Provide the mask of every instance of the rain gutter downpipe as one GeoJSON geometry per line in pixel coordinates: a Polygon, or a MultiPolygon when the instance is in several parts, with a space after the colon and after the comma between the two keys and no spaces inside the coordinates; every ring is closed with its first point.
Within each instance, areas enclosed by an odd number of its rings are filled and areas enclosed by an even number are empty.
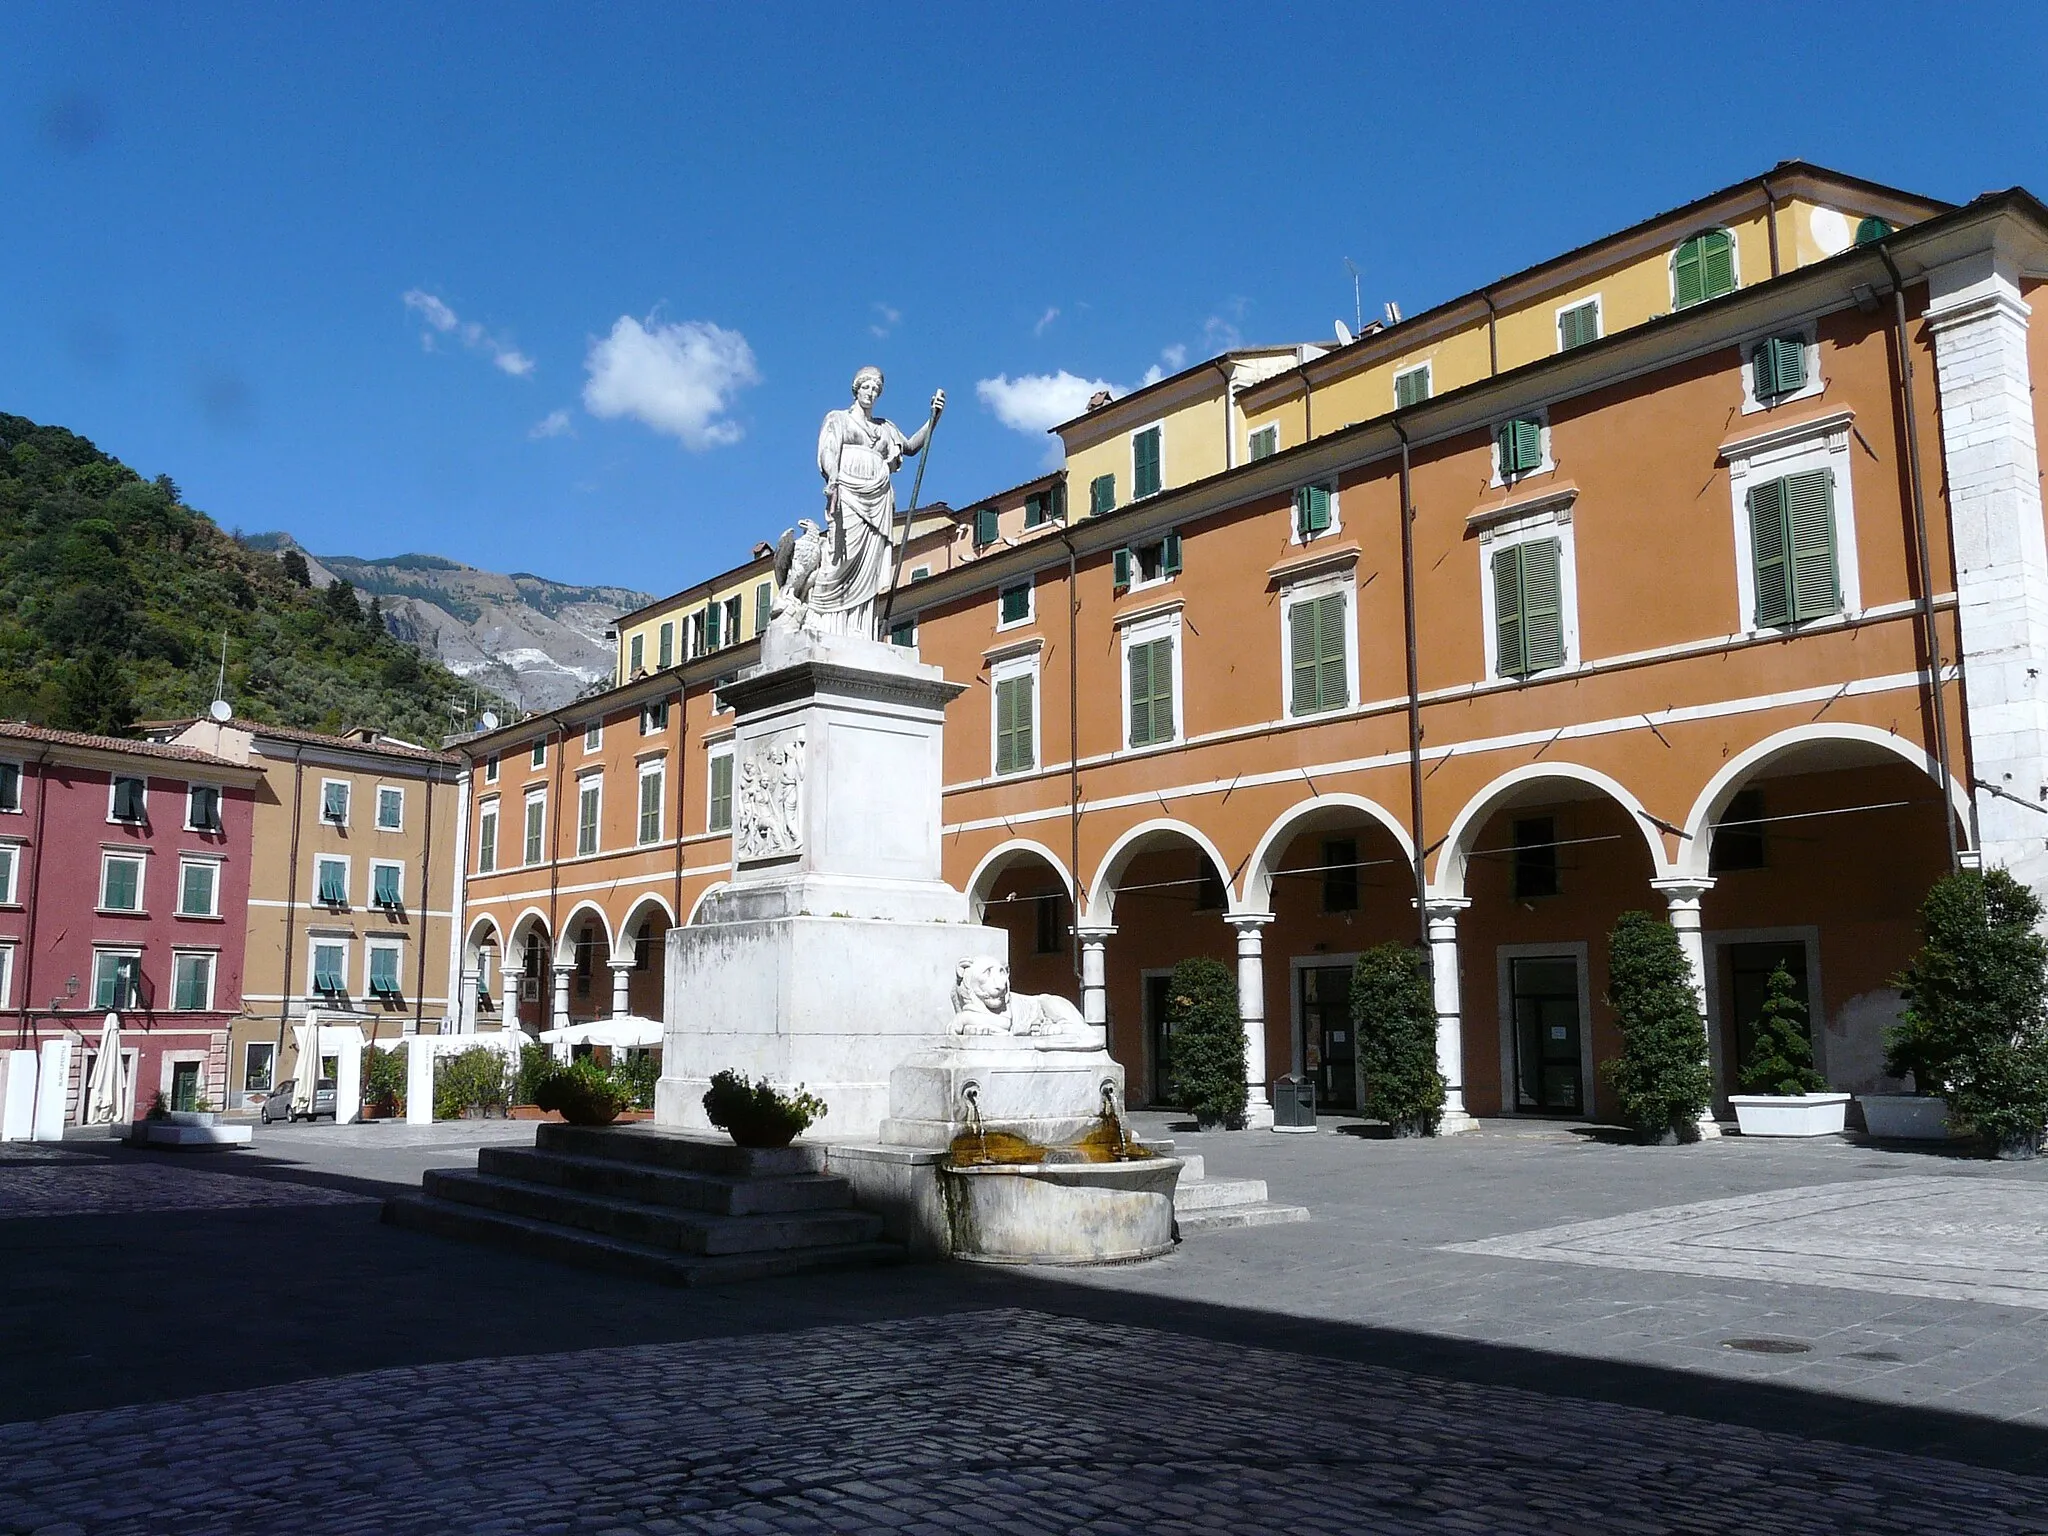
{"type": "Polygon", "coordinates": [[[1425,873],[1426,849],[1421,755],[1422,731],[1420,712],[1417,604],[1412,529],[1413,518],[1410,438],[1398,416],[1391,421],[1400,442],[1399,508],[1402,562],[1411,807],[1411,834],[1414,846],[1414,881],[1420,939],[1425,953],[1430,953],[1429,920],[1426,903],[1427,885],[1425,873]]]}
{"type": "Polygon", "coordinates": [[[1766,218],[1771,277],[1775,278],[1781,275],[1780,245],[1777,218],[1777,200],[1776,195],[1767,177],[1759,177],[1757,183],[1765,195],[1767,203],[1766,218]]]}
{"type": "Polygon", "coordinates": [[[18,1043],[23,1048],[29,1048],[29,1032],[33,1017],[36,941],[45,818],[48,790],[48,761],[52,748],[46,744],[35,761],[37,808],[34,851],[30,867],[25,940],[26,960],[22,988],[22,996],[18,1043]]]}
{"type": "Polygon", "coordinates": [[[1078,740],[1078,616],[1077,555],[1069,527],[1062,525],[1057,532],[1067,555],[1068,635],[1067,653],[1068,669],[1069,759],[1070,903],[1070,947],[1073,970],[1076,977],[1082,976],[1080,860],[1080,792],[1078,740]]]}
{"type": "Polygon", "coordinates": [[[1487,310],[1487,324],[1489,351],[1489,376],[1497,376],[1499,372],[1499,364],[1497,338],[1497,309],[1490,291],[1482,289],[1479,295],[1487,310]]]}
{"type": "MultiPolygon", "coordinates": [[[[1942,652],[1935,617],[1930,545],[1919,442],[1903,278],[1888,247],[1881,241],[1873,247],[1891,277],[1894,333],[1899,355],[1902,400],[1921,589],[1921,611],[1928,652],[1934,719],[1936,756],[1944,798],[1951,796],[1952,777],[1944,696],[1942,652]]],[[[1943,816],[1952,873],[1960,867],[1960,855],[1952,806],[1945,806],[1943,816]]],[[[1970,802],[1974,833],[1975,805],[1973,795],[1970,802]]]]}
{"type": "MultiPolygon", "coordinates": [[[[303,745],[295,743],[293,747],[294,787],[288,859],[286,921],[284,941],[277,1043],[272,1065],[272,1084],[268,1092],[274,1092],[282,1067],[292,991],[298,864],[301,830],[303,778],[303,745]]],[[[318,1042],[315,1036],[314,1049],[317,1058],[318,1042]]],[[[294,1099],[298,1096],[295,1080],[294,1099]]],[[[317,1092],[317,1060],[315,1082],[317,1092]]],[[[295,1075],[300,1064],[295,1063],[295,1075]]]]}

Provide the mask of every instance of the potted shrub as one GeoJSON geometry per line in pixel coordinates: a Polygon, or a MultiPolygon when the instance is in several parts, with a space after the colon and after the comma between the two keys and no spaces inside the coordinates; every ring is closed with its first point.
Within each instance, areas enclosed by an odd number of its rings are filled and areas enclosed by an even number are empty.
{"type": "Polygon", "coordinates": [[[800,1086],[791,1094],[776,1089],[765,1076],[756,1084],[744,1074],[728,1069],[714,1075],[702,1101],[711,1125],[726,1131],[738,1146],[767,1149],[784,1147],[828,1112],[824,1102],[800,1086]]]}
{"type": "Polygon", "coordinates": [[[556,1068],[534,1086],[534,1103],[542,1109],[559,1112],[564,1120],[573,1125],[598,1126],[610,1124],[631,1101],[631,1090],[618,1082],[607,1069],[586,1058],[556,1068]]]}
{"type": "Polygon", "coordinates": [[[2013,1155],[2038,1142],[2041,1116],[2029,1105],[2031,1062],[2039,1052],[2042,1026],[2044,945],[2035,930],[2042,908],[2033,893],[2002,870],[1957,872],[1935,883],[1921,907],[1922,946],[1897,980],[1905,1005],[1900,1024],[1888,1032],[1884,1068],[1888,1076],[1913,1079],[1912,1095],[1859,1095],[1867,1129],[1875,1138],[1944,1139],[1959,1127],[1972,1126],[2004,1142],[2008,1120],[2034,1118],[2031,1132],[2017,1131],[2013,1155]]]}
{"type": "Polygon", "coordinates": [[[390,1049],[381,1049],[373,1045],[364,1052],[362,1074],[363,1119],[393,1118],[402,1112],[406,1085],[406,1068],[403,1045],[390,1049]]]}
{"type": "Polygon", "coordinates": [[[1814,1068],[1805,1007],[1796,997],[1792,975],[1780,964],[1768,978],[1766,997],[1753,1027],[1753,1044],[1738,1078],[1743,1091],[1730,1097],[1743,1136],[1814,1137],[1842,1133],[1850,1094],[1829,1092],[1825,1080],[1814,1068]]]}
{"type": "Polygon", "coordinates": [[[1689,966],[1671,925],[1642,911],[1623,912],[1611,935],[1608,996],[1623,1043],[1620,1055],[1606,1064],[1603,1072],[1621,1118],[1649,1144],[1670,1145],[1699,1138],[1699,1120],[1711,1101],[1712,1087],[1705,1032],[1689,966]]]}
{"type": "Polygon", "coordinates": [[[503,1052],[488,1046],[475,1046],[453,1055],[442,1055],[435,1060],[434,1114],[436,1119],[476,1118],[488,1115],[494,1109],[502,1116],[507,1108],[511,1075],[503,1052]]]}
{"type": "MultiPolygon", "coordinates": [[[[1899,979],[1906,1006],[1900,1025],[1887,1035],[1886,1073],[1912,1077],[1919,1103],[1940,1102],[1950,1127],[1968,1125],[1991,1142],[2001,1157],[2033,1157],[2039,1150],[2044,1120],[2048,1120],[2048,944],[2037,930],[2043,907],[2033,892],[2002,869],[1957,872],[1937,882],[1922,905],[1923,945],[1899,979]]],[[[1863,1096],[1866,1125],[1874,1137],[1899,1133],[1886,1112],[1892,1107],[1863,1096]]]]}
{"type": "Polygon", "coordinates": [[[1244,1038],[1234,973],[1221,960],[1196,956],[1177,963],[1169,982],[1167,1019],[1173,1078],[1184,1106],[1203,1130],[1243,1128],[1248,1099],[1244,1038]]]}
{"type": "Polygon", "coordinates": [[[1433,1136],[1441,1122],[1448,1089],[1437,1064],[1435,1007],[1420,951],[1410,946],[1389,942],[1365,951],[1355,963],[1350,996],[1361,1084],[1360,1101],[1365,1116],[1387,1122],[1395,1136],[1433,1136]]]}

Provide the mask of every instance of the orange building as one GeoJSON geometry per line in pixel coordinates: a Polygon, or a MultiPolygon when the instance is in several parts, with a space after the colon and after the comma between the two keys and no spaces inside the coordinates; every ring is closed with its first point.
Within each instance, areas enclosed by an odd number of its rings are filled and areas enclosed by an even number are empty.
{"type": "MultiPolygon", "coordinates": [[[[1359,1089],[1346,990],[1355,954],[1387,939],[1430,946],[1451,1114],[1601,1114],[1599,1066],[1620,1044],[1604,1000],[1607,932],[1628,908],[1668,912],[1700,975],[1718,1093],[1727,1093],[1765,977],[1784,963],[1811,1007],[1819,1065],[1837,1087],[1874,1087],[1921,895],[1949,867],[1984,859],[2048,889],[2048,563],[2032,373],[2048,351],[2028,317],[2048,270],[2048,210],[2019,190],[1956,207],[1791,164],[1336,349],[1248,349],[1127,396],[1062,427],[1067,469],[911,540],[894,635],[970,689],[948,712],[944,842],[947,876],[1009,933],[1018,987],[1079,994],[1129,1071],[1133,1101],[1171,1101],[1164,977],[1191,953],[1235,962],[1257,1108],[1281,1075],[1311,1080],[1324,1109],[1355,1108],[1359,1089]]],[[[480,770],[467,836],[500,862],[469,867],[466,968],[516,967],[526,1019],[660,1009],[659,940],[729,869],[730,729],[713,690],[755,657],[751,639],[465,745],[480,770]]]]}

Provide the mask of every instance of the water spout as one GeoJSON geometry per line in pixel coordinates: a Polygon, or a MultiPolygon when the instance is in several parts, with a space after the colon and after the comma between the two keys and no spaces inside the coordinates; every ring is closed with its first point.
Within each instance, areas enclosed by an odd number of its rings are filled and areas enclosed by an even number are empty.
{"type": "Polygon", "coordinates": [[[1119,1160],[1130,1160],[1133,1156],[1133,1143],[1123,1116],[1120,1098],[1113,1080],[1105,1079],[1101,1085],[1101,1097],[1105,1116],[1115,1127],[1119,1160]]]}
{"type": "Polygon", "coordinates": [[[967,1118],[976,1138],[980,1153],[980,1161],[986,1163],[989,1159],[987,1138],[978,1103],[980,1090],[978,1083],[968,1082],[961,1091],[966,1104],[967,1118]]]}

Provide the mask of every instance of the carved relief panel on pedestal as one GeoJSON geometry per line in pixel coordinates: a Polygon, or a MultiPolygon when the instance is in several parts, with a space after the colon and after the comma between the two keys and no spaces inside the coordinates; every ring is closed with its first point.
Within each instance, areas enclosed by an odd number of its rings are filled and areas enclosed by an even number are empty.
{"type": "Polygon", "coordinates": [[[802,845],[801,801],[805,739],[802,729],[774,732],[747,744],[736,774],[734,818],[735,851],[739,861],[787,857],[800,852],[802,845]]]}

